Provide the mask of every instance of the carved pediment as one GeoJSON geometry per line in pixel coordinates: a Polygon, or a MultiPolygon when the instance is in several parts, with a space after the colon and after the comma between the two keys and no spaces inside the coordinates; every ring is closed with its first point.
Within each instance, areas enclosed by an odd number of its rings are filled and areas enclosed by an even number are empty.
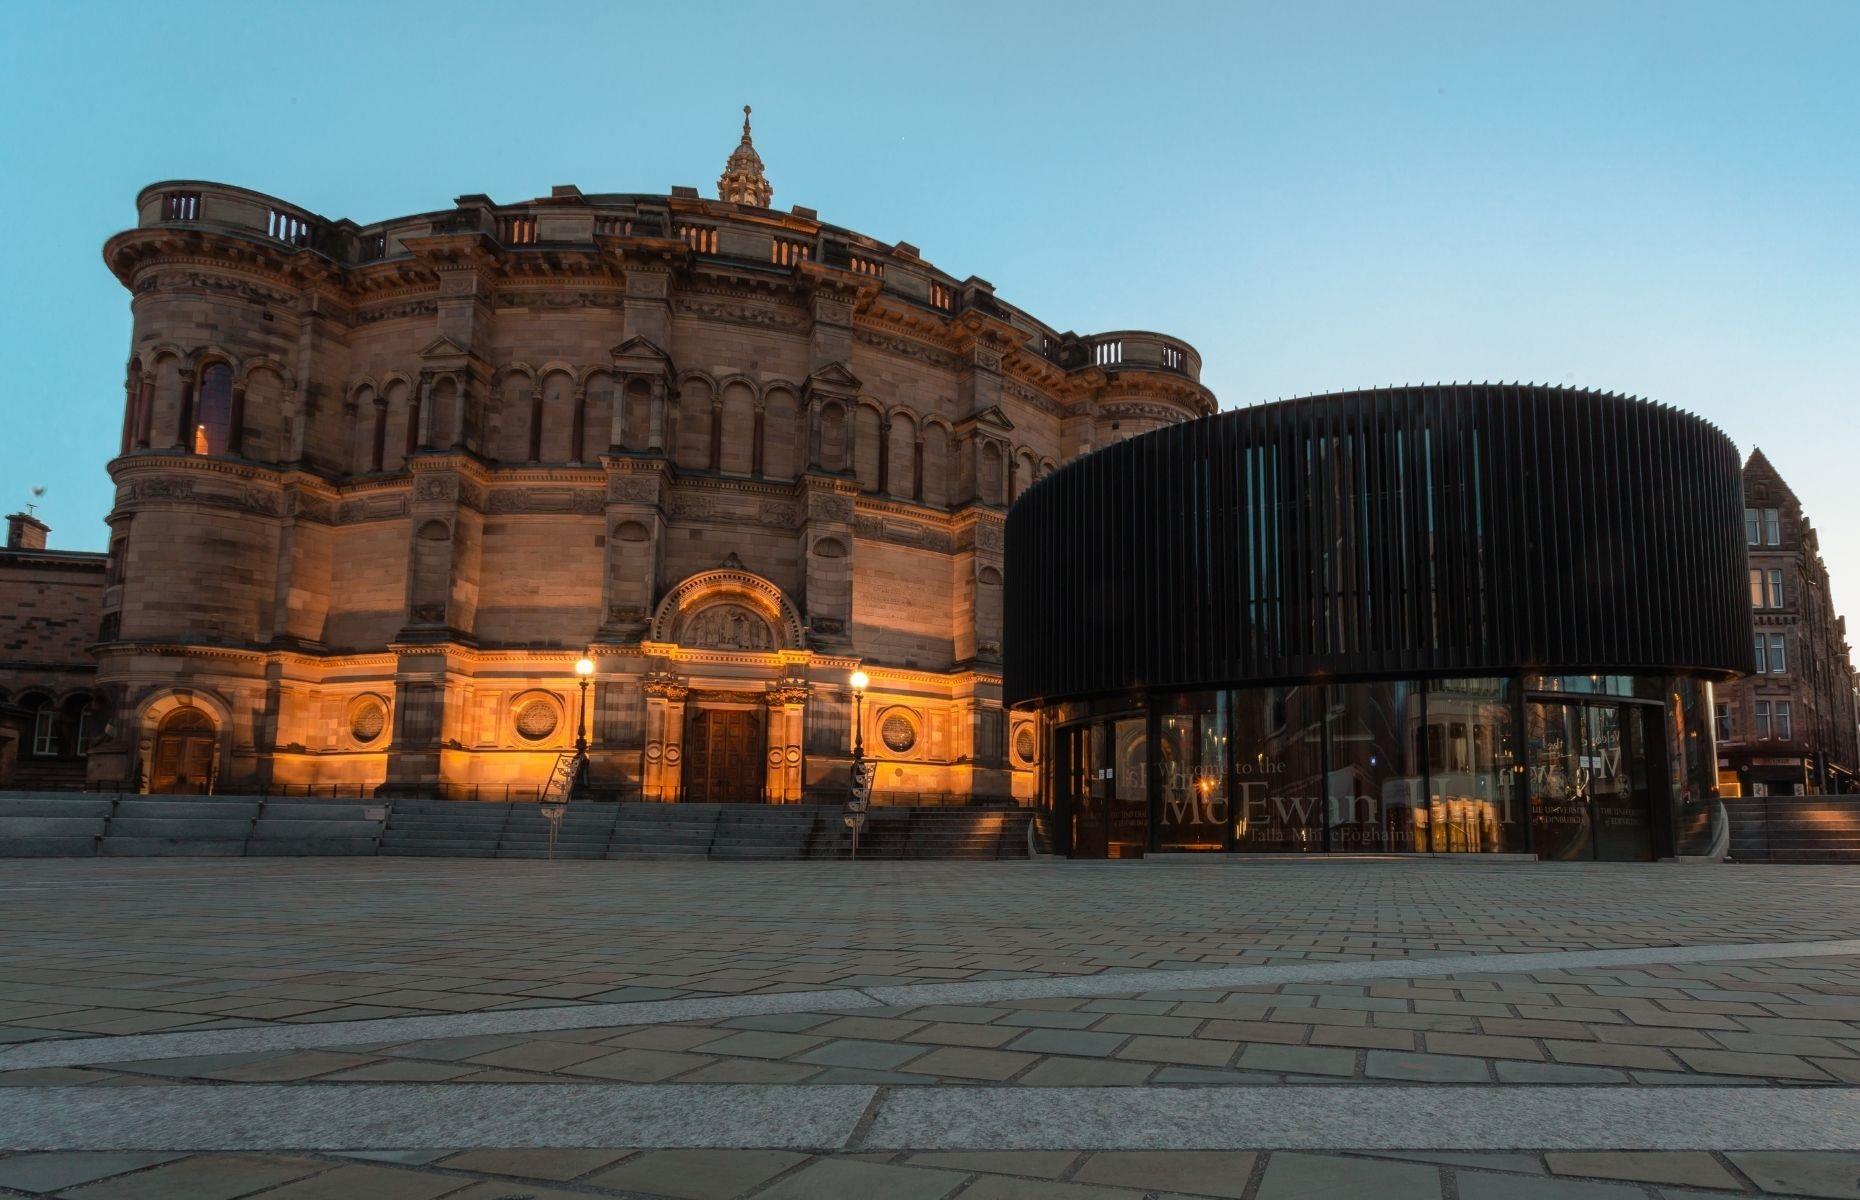
{"type": "Polygon", "coordinates": [[[442,335],[430,343],[419,352],[419,357],[424,359],[459,358],[468,356],[470,352],[449,337],[442,335]]]}
{"type": "Polygon", "coordinates": [[[610,354],[616,362],[623,359],[639,361],[654,361],[670,365],[671,360],[670,355],[663,349],[649,339],[637,335],[610,349],[610,354]]]}
{"type": "Polygon", "coordinates": [[[817,393],[845,397],[855,396],[862,385],[860,379],[850,371],[843,362],[834,361],[810,373],[804,385],[804,392],[810,395],[817,393]]]}
{"type": "Polygon", "coordinates": [[[975,427],[979,427],[1001,431],[1011,431],[1016,427],[998,405],[991,405],[971,414],[957,425],[958,431],[965,431],[975,427]]]}

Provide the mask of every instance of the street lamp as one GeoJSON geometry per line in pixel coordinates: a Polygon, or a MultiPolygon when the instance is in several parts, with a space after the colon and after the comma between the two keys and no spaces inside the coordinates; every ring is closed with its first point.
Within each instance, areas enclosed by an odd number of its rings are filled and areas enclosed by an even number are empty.
{"type": "Polygon", "coordinates": [[[580,706],[577,729],[576,746],[577,759],[571,793],[574,798],[585,799],[589,788],[587,746],[587,696],[589,680],[595,669],[593,661],[584,655],[575,664],[575,672],[578,678],[580,691],[580,706]]]}
{"type": "Polygon", "coordinates": [[[869,677],[861,670],[854,670],[849,678],[855,702],[855,739],[851,775],[851,793],[844,822],[851,832],[851,857],[856,861],[860,832],[866,820],[866,813],[869,806],[869,794],[864,791],[865,784],[863,754],[862,719],[862,703],[865,690],[869,684],[869,677]]]}
{"type": "Polygon", "coordinates": [[[861,711],[864,692],[869,684],[869,677],[861,670],[854,670],[849,679],[855,701],[855,731],[854,764],[856,768],[863,756],[862,727],[861,711]]]}

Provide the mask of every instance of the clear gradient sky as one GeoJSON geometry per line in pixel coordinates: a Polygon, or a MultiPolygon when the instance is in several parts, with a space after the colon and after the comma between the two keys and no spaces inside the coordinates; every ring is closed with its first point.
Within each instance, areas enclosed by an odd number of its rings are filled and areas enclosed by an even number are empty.
{"type": "Polygon", "coordinates": [[[332,3],[13,3],[0,49],[1,340],[12,369],[0,403],[0,507],[11,512],[41,483],[55,547],[102,549],[130,326],[127,296],[101,264],[100,244],[133,221],[134,193],[157,179],[198,178],[236,183],[362,222],[444,207],[465,192],[518,202],[570,182],[587,191],[659,191],[684,183],[712,193],[747,102],[779,207],[805,203],[829,220],[887,240],[909,240],[946,271],[989,278],[1005,298],[1066,329],[1163,329],[1201,348],[1207,382],[1228,407],[1334,388],[1442,380],[1533,380],[1636,393],[1706,415],[1747,451],[1759,444],[1796,490],[1820,530],[1841,610],[1860,615],[1860,3],[1467,3],[1078,4],[332,3]]]}

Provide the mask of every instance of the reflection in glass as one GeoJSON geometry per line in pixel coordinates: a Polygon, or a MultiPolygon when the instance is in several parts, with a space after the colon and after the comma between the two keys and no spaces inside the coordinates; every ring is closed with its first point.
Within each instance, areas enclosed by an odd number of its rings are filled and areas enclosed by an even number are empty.
{"type": "Polygon", "coordinates": [[[1498,853],[1522,850],[1524,833],[1507,680],[1468,678],[1436,681],[1428,685],[1426,711],[1428,799],[1424,822],[1418,822],[1415,848],[1447,853],[1498,853]]]}
{"type": "Polygon", "coordinates": [[[1157,771],[1159,789],[1158,846],[1166,850],[1224,850],[1229,815],[1226,788],[1228,693],[1194,693],[1166,699],[1158,724],[1157,771]]]}
{"type": "Polygon", "coordinates": [[[1322,726],[1325,714],[1325,689],[1321,684],[1251,690],[1235,693],[1233,754],[1234,786],[1234,844],[1236,849],[1273,852],[1321,851],[1324,847],[1322,726]]]}
{"type": "Polygon", "coordinates": [[[1331,850],[1341,852],[1404,851],[1427,847],[1416,844],[1416,829],[1426,830],[1427,814],[1422,805],[1422,770],[1412,731],[1422,720],[1421,692],[1417,683],[1397,682],[1331,685],[1326,713],[1330,750],[1326,789],[1331,850]]]}
{"type": "Polygon", "coordinates": [[[1140,857],[1148,842],[1149,818],[1147,791],[1148,744],[1145,717],[1139,716],[1109,722],[1113,755],[1108,828],[1109,857],[1140,857]]]}

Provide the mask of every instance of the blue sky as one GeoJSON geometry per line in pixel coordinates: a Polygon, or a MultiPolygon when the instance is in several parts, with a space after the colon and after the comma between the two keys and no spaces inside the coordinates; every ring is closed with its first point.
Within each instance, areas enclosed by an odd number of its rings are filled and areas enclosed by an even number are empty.
{"type": "Polygon", "coordinates": [[[160,178],[205,178],[253,186],[331,216],[367,221],[442,207],[469,191],[516,202],[568,182],[590,191],[712,190],[748,102],[779,207],[800,203],[877,238],[910,240],[943,269],[989,278],[1003,296],[1066,329],[1156,328],[1188,338],[1204,352],[1205,379],[1228,406],[1341,387],[1457,379],[1539,380],[1636,393],[1707,415],[1746,450],[1760,444],[1804,500],[1834,572],[1837,605],[1860,616],[1860,3],[1198,4],[475,4],[13,4],[0,57],[0,227],[12,231],[0,287],[0,336],[15,367],[0,444],[0,506],[11,511],[40,483],[56,546],[101,549],[130,325],[126,295],[100,263],[101,242],[132,222],[135,191],[160,178]]]}

